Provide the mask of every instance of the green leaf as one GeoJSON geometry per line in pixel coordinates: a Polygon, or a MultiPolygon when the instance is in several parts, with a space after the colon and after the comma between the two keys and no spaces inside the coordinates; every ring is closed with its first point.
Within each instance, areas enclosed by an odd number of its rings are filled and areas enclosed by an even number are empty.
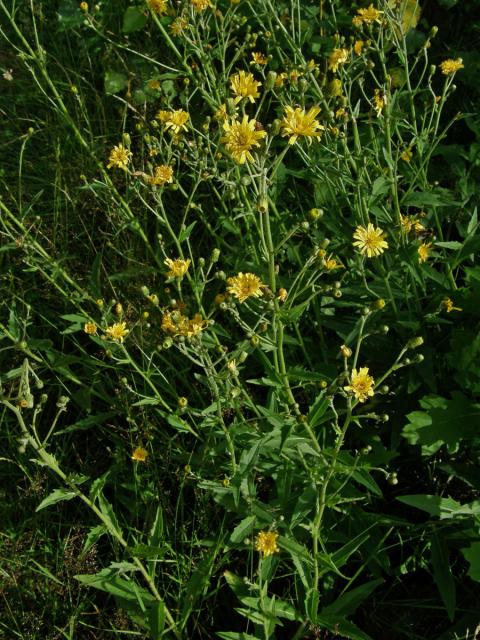
{"type": "Polygon", "coordinates": [[[426,396],[419,401],[424,411],[416,411],[407,415],[409,422],[403,429],[402,434],[410,444],[420,444],[422,448],[422,455],[427,456],[433,455],[444,443],[451,453],[457,451],[462,440],[475,437],[478,433],[480,425],[480,405],[472,404],[468,398],[458,391],[452,393],[452,399],[448,399],[437,396],[426,396]]]}
{"type": "Polygon", "coordinates": [[[323,608],[320,614],[320,617],[327,616],[351,616],[356,610],[370,595],[380,584],[383,584],[384,580],[380,578],[378,579],[372,580],[360,586],[350,590],[340,596],[331,604],[323,608]]]}
{"type": "Polygon", "coordinates": [[[433,569],[433,576],[446,609],[450,621],[454,621],[456,605],[456,592],[455,583],[450,566],[447,546],[444,539],[434,532],[432,536],[431,545],[431,562],[433,569]]]}
{"type": "Polygon", "coordinates": [[[461,204],[452,200],[452,194],[448,189],[439,189],[441,188],[427,192],[425,191],[414,192],[407,195],[403,198],[401,204],[404,206],[414,206],[418,207],[431,206],[443,207],[444,206],[451,206],[461,204]]]}
{"type": "Polygon", "coordinates": [[[194,221],[187,227],[183,229],[180,233],[179,238],[179,242],[181,243],[188,239],[198,221],[194,221]]]}
{"type": "Polygon", "coordinates": [[[104,535],[108,533],[108,528],[104,525],[98,525],[92,528],[91,528],[85,539],[85,541],[82,549],[82,553],[84,556],[95,543],[104,535]]]}
{"type": "Polygon", "coordinates": [[[79,3],[75,0],[62,0],[58,9],[57,14],[59,29],[61,31],[81,26],[85,20],[83,12],[79,9],[79,3]]]}
{"type": "Polygon", "coordinates": [[[224,640],[262,640],[256,636],[242,632],[239,633],[235,632],[217,632],[216,635],[224,640]]]}
{"type": "Polygon", "coordinates": [[[372,640],[371,637],[360,629],[353,623],[347,620],[333,616],[332,617],[326,616],[319,616],[317,620],[318,625],[327,629],[333,633],[336,637],[347,638],[354,640],[372,640]]]}
{"type": "Polygon", "coordinates": [[[480,582],[480,542],[473,542],[469,547],[461,549],[461,551],[465,559],[469,564],[469,569],[467,575],[473,580],[480,582]]]}
{"type": "Polygon", "coordinates": [[[135,6],[131,6],[126,9],[123,18],[123,22],[122,31],[125,35],[141,29],[146,25],[147,21],[147,16],[139,7],[135,6]]]}
{"type": "Polygon", "coordinates": [[[70,500],[77,497],[77,492],[63,488],[55,489],[55,490],[40,503],[36,509],[36,513],[37,512],[52,505],[62,501],[70,500]]]}
{"type": "Polygon", "coordinates": [[[235,528],[232,533],[230,537],[230,543],[236,544],[243,543],[244,540],[252,533],[256,519],[256,516],[248,516],[241,521],[235,528]]]}
{"type": "Polygon", "coordinates": [[[444,498],[435,495],[421,494],[415,495],[406,495],[395,498],[400,502],[427,512],[432,516],[437,516],[441,519],[447,519],[464,515],[472,515],[472,508],[468,505],[463,505],[451,498],[444,498]]]}
{"type": "Polygon", "coordinates": [[[121,92],[123,90],[128,86],[128,80],[127,76],[123,73],[111,71],[107,71],[105,74],[104,83],[105,93],[108,95],[114,95],[121,92]]]}
{"type": "Polygon", "coordinates": [[[148,619],[150,635],[151,640],[158,640],[162,637],[165,624],[165,620],[166,616],[165,611],[165,603],[156,601],[149,610],[148,619]]]}
{"type": "Polygon", "coordinates": [[[327,410],[329,406],[330,402],[329,398],[325,397],[323,391],[316,399],[312,406],[310,408],[308,416],[308,422],[312,428],[316,426],[320,423],[322,418],[327,410]]]}
{"type": "Polygon", "coordinates": [[[95,574],[83,574],[74,576],[79,582],[87,586],[95,588],[115,596],[131,602],[141,602],[144,606],[156,602],[153,596],[147,591],[134,582],[118,575],[116,571],[110,568],[106,568],[95,574]]]}

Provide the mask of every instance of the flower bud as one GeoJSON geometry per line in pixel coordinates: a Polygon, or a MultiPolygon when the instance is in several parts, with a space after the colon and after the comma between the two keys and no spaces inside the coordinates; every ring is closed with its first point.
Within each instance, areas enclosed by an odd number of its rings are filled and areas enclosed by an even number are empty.
{"type": "Polygon", "coordinates": [[[342,355],[344,358],[348,358],[352,356],[352,349],[351,349],[347,346],[345,344],[340,347],[340,351],[342,355]]]}
{"type": "Polygon", "coordinates": [[[266,213],[268,210],[268,201],[266,197],[263,196],[258,199],[257,204],[257,211],[260,213],[266,213]]]}
{"type": "Polygon", "coordinates": [[[419,336],[416,337],[411,339],[410,339],[407,344],[407,348],[412,350],[417,348],[423,345],[424,341],[423,337],[419,336]]]}
{"type": "Polygon", "coordinates": [[[380,310],[384,308],[386,304],[385,300],[381,298],[376,300],[372,303],[372,308],[376,310],[380,310]]]}
{"type": "Polygon", "coordinates": [[[314,221],[322,218],[324,213],[323,209],[319,208],[313,208],[309,210],[307,215],[311,221],[314,221]]]}
{"type": "Polygon", "coordinates": [[[252,347],[256,347],[258,346],[260,342],[260,338],[258,336],[254,335],[250,338],[250,343],[252,347]]]}
{"type": "Polygon", "coordinates": [[[149,296],[149,290],[147,286],[142,286],[140,290],[143,295],[147,297],[149,296]]]}
{"type": "Polygon", "coordinates": [[[269,71],[267,75],[265,86],[267,90],[271,90],[274,88],[276,79],[277,79],[277,73],[273,71],[269,71]]]}
{"type": "Polygon", "coordinates": [[[179,397],[177,402],[180,409],[182,409],[186,408],[188,404],[188,400],[187,398],[182,396],[183,397],[179,397]]]}

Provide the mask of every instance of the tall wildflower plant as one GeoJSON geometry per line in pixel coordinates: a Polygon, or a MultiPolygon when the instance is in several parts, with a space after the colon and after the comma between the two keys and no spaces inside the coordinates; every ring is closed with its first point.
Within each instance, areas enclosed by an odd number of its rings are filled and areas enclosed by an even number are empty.
{"type": "MultiPolygon", "coordinates": [[[[113,595],[137,628],[151,637],[253,639],[319,637],[323,631],[355,640],[375,631],[365,611],[406,573],[414,574],[415,544],[431,545],[436,597],[453,621],[455,580],[438,567],[450,557],[438,540],[435,520],[418,535],[395,497],[434,516],[445,513],[431,486],[421,501],[403,461],[409,445],[422,445],[423,461],[450,441],[443,432],[426,435],[406,414],[420,408],[451,407],[447,389],[437,382],[436,346],[452,338],[454,324],[479,316],[471,283],[479,280],[473,257],[479,246],[476,212],[451,180],[437,181],[434,174],[444,141],[460,117],[448,107],[464,65],[457,53],[433,61],[429,54],[437,29],[420,24],[421,8],[418,2],[381,2],[367,6],[335,1],[149,0],[145,3],[64,3],[57,15],[42,1],[20,8],[0,0],[4,35],[55,124],[57,144],[69,143],[74,170],[68,172],[60,146],[57,178],[46,190],[64,203],[53,212],[27,182],[35,149],[49,143],[47,124],[31,113],[31,128],[22,136],[18,185],[10,184],[0,202],[2,235],[9,241],[9,276],[22,287],[1,325],[4,346],[16,348],[16,366],[2,377],[4,406],[21,443],[19,453],[51,470],[59,485],[38,506],[39,510],[73,498],[85,506],[85,552],[105,536],[112,544],[100,571],[76,575],[81,583],[113,595]],[[48,35],[49,20],[69,44],[75,43],[78,67],[60,60],[48,35]],[[107,459],[98,468],[89,462],[93,449],[102,448],[107,459]],[[31,287],[47,291],[41,304],[31,287]],[[98,94],[98,73],[105,92],[98,94]]],[[[467,386],[455,396],[459,414],[478,411],[467,386]]],[[[463,505],[469,535],[473,541],[475,507],[463,505]]]]}

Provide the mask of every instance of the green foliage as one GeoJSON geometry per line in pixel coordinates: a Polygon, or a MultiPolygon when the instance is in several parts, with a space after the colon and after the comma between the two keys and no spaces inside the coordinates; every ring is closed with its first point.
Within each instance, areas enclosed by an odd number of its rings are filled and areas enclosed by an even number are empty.
{"type": "Polygon", "coordinates": [[[32,640],[57,636],[100,639],[129,634],[152,638],[224,638],[228,640],[379,637],[440,639],[472,637],[480,571],[479,309],[478,220],[479,135],[476,31],[467,14],[478,2],[436,4],[381,1],[374,19],[361,18],[370,3],[299,1],[138,2],[106,0],[97,4],[72,1],[24,3],[0,0],[2,56],[0,203],[1,260],[4,286],[0,315],[3,495],[1,634],[32,640]],[[463,68],[446,75],[439,65],[447,58],[463,60],[463,68]],[[246,86],[238,72],[253,74],[246,86]]]}

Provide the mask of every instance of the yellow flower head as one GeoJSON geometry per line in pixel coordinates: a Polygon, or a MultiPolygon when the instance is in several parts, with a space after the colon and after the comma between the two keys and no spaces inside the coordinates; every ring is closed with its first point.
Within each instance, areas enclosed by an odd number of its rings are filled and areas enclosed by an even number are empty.
{"type": "Polygon", "coordinates": [[[334,97],[338,97],[342,95],[342,93],[343,89],[341,80],[337,78],[333,78],[328,84],[328,92],[329,96],[334,97]]]}
{"type": "Polygon", "coordinates": [[[327,257],[326,254],[322,259],[322,266],[328,271],[332,271],[336,269],[340,268],[343,266],[331,253],[331,255],[327,257]]]}
{"type": "Polygon", "coordinates": [[[268,61],[268,58],[263,53],[259,52],[252,52],[252,59],[250,63],[251,64],[266,65],[268,61]]]}
{"type": "Polygon", "coordinates": [[[282,287],[282,288],[279,289],[277,293],[277,297],[281,302],[285,302],[286,299],[288,295],[288,293],[286,289],[282,287]]]}
{"type": "Polygon", "coordinates": [[[259,297],[263,295],[262,287],[264,286],[259,277],[251,273],[245,273],[240,272],[235,276],[227,279],[227,292],[237,298],[241,304],[251,297],[259,297]]]}
{"type": "Polygon", "coordinates": [[[360,26],[364,23],[369,24],[376,22],[380,24],[381,22],[381,17],[384,13],[374,8],[373,4],[370,4],[368,8],[362,8],[357,10],[357,15],[353,18],[352,23],[356,26],[360,26]]]}
{"type": "Polygon", "coordinates": [[[424,231],[425,227],[421,224],[417,217],[412,215],[408,215],[404,216],[401,213],[400,217],[401,227],[404,232],[408,234],[412,231],[416,232],[420,232],[424,231]]]}
{"type": "Polygon", "coordinates": [[[177,311],[166,311],[162,317],[161,327],[164,332],[176,337],[180,336],[189,337],[196,336],[208,326],[208,321],[203,319],[200,314],[197,314],[191,319],[176,310],[177,311]]]}
{"type": "Polygon", "coordinates": [[[163,15],[167,13],[168,9],[168,4],[167,0],[147,0],[147,3],[151,10],[155,13],[159,15],[163,15]]]}
{"type": "Polygon", "coordinates": [[[409,163],[410,163],[413,156],[413,152],[412,152],[411,148],[407,148],[401,153],[400,157],[404,162],[409,163]]]}
{"type": "Polygon", "coordinates": [[[131,459],[136,461],[139,462],[145,462],[149,454],[147,450],[142,447],[137,447],[133,452],[131,458],[131,459]]]}
{"type": "Polygon", "coordinates": [[[241,122],[235,119],[230,122],[223,122],[223,129],[226,133],[221,139],[227,150],[235,161],[240,164],[244,164],[247,160],[251,162],[255,161],[250,151],[255,147],[260,147],[260,140],[266,136],[265,130],[257,130],[257,121],[254,119],[249,120],[246,114],[241,122]]]}
{"type": "Polygon", "coordinates": [[[352,371],[351,380],[351,384],[344,387],[345,391],[353,393],[357,401],[364,402],[370,397],[374,395],[373,389],[375,382],[372,376],[368,375],[369,370],[366,366],[359,369],[361,370],[353,369],[352,371]]]}
{"type": "Polygon", "coordinates": [[[259,97],[258,87],[261,86],[261,82],[255,80],[253,75],[242,70],[241,69],[238,73],[230,77],[231,88],[234,94],[236,95],[235,102],[239,102],[243,98],[247,98],[252,103],[254,103],[255,99],[259,97]]]}
{"type": "Polygon", "coordinates": [[[420,263],[422,263],[426,262],[429,256],[432,247],[432,243],[422,243],[418,248],[418,258],[420,263]]]}
{"type": "Polygon", "coordinates": [[[97,331],[97,327],[94,322],[89,322],[84,325],[84,332],[89,335],[95,335],[97,331]]]}
{"type": "Polygon", "coordinates": [[[107,165],[107,169],[114,167],[126,170],[132,154],[128,149],[124,148],[122,144],[113,147],[110,153],[109,159],[109,163],[107,165]]]}
{"type": "Polygon", "coordinates": [[[277,540],[279,536],[277,532],[260,531],[256,538],[256,550],[260,552],[264,556],[269,556],[279,552],[280,550],[277,544],[277,540]]]}
{"type": "Polygon", "coordinates": [[[119,323],[115,323],[107,328],[105,332],[107,337],[117,342],[123,343],[124,337],[130,332],[126,327],[126,322],[121,322],[119,323]]]}
{"type": "Polygon", "coordinates": [[[173,183],[173,170],[170,166],[166,165],[160,165],[155,167],[154,171],[154,175],[149,178],[150,184],[157,186],[161,186],[167,183],[173,183]]]}
{"type": "Polygon", "coordinates": [[[288,144],[294,144],[299,137],[305,137],[309,143],[312,138],[319,138],[324,128],[315,118],[320,112],[320,107],[311,107],[306,114],[305,109],[297,108],[293,108],[288,105],[285,109],[284,117],[280,124],[282,131],[282,137],[289,136],[288,144]]]}
{"type": "Polygon", "coordinates": [[[348,49],[342,48],[335,48],[331,53],[328,59],[328,69],[336,73],[340,65],[344,64],[348,61],[349,53],[348,49]]]}
{"type": "Polygon", "coordinates": [[[180,36],[185,30],[188,26],[188,21],[184,18],[178,17],[170,24],[169,29],[171,34],[176,37],[180,36]]]}
{"type": "Polygon", "coordinates": [[[80,5],[80,9],[85,12],[88,12],[89,6],[87,2],[81,2],[80,5]]]}
{"type": "Polygon", "coordinates": [[[182,260],[184,259],[177,259],[173,260],[167,257],[164,262],[169,269],[166,275],[170,278],[173,277],[178,278],[182,278],[188,270],[190,263],[190,259],[182,260]]]}
{"type": "Polygon", "coordinates": [[[214,5],[212,5],[210,0],[191,0],[191,4],[195,9],[197,12],[201,12],[205,10],[210,7],[210,8],[214,5]]]}
{"type": "Polygon", "coordinates": [[[189,113],[181,109],[177,110],[169,111],[162,110],[157,113],[156,118],[164,125],[167,130],[169,130],[175,134],[179,134],[182,129],[187,130],[186,124],[190,119],[189,113]]]}
{"type": "Polygon", "coordinates": [[[362,40],[356,40],[353,48],[356,55],[361,55],[365,42],[362,40]]]}
{"type": "Polygon", "coordinates": [[[383,110],[387,104],[387,96],[384,91],[379,89],[375,89],[374,95],[373,99],[375,112],[377,117],[381,115],[383,110]]]}
{"type": "Polygon", "coordinates": [[[440,66],[443,75],[452,75],[465,66],[462,63],[462,58],[455,59],[457,60],[452,59],[448,59],[442,62],[440,66]]]}
{"type": "Polygon", "coordinates": [[[448,296],[441,301],[441,305],[446,312],[449,313],[453,311],[462,311],[462,308],[456,307],[455,307],[453,302],[448,296]]]}
{"type": "Polygon", "coordinates": [[[388,246],[387,242],[384,238],[384,231],[380,228],[375,226],[371,223],[369,223],[366,228],[362,226],[357,227],[353,235],[355,239],[353,245],[357,247],[361,254],[366,255],[368,258],[380,256],[388,246]]]}

